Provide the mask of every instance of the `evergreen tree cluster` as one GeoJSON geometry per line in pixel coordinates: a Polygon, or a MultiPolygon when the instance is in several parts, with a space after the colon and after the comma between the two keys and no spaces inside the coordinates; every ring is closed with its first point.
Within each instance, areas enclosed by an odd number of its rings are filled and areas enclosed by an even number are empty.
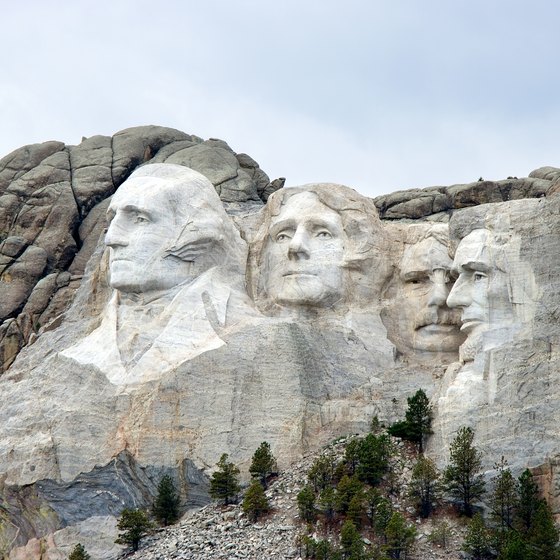
{"type": "Polygon", "coordinates": [[[477,560],[493,559],[504,560],[560,560],[560,551],[558,547],[559,533],[555,526],[551,510],[546,501],[540,497],[538,487],[531,472],[527,468],[517,480],[512,475],[503,457],[501,462],[495,465],[496,473],[493,482],[494,489],[490,497],[491,514],[488,527],[480,514],[475,515],[469,525],[464,544],[464,550],[477,560]]]}
{"type": "Polygon", "coordinates": [[[91,556],[87,553],[84,547],[81,543],[77,543],[79,544],[76,544],[68,558],[68,560],[90,560],[91,556]]]}
{"type": "Polygon", "coordinates": [[[369,558],[390,559],[404,558],[414,542],[416,531],[400,512],[394,510],[391,500],[385,495],[391,488],[388,471],[396,452],[389,435],[380,431],[376,422],[376,433],[370,433],[362,438],[353,438],[346,445],[344,458],[337,460],[334,454],[327,453],[317,458],[308,471],[308,482],[297,495],[297,500],[301,519],[310,525],[321,522],[332,538],[317,540],[308,535],[299,536],[299,553],[306,558],[330,560],[364,560],[369,558]],[[371,546],[365,547],[361,532],[366,532],[373,541],[371,546]]]}
{"type": "MultiPolygon", "coordinates": [[[[530,471],[526,470],[518,479],[514,478],[504,458],[495,465],[496,475],[492,483],[493,491],[488,495],[482,471],[482,454],[474,445],[474,431],[467,427],[460,428],[450,446],[450,460],[443,472],[439,471],[433,461],[423,455],[421,443],[430,432],[431,408],[422,391],[408,400],[409,407],[405,421],[401,423],[397,435],[391,426],[388,431],[403,438],[401,427],[406,426],[406,438],[417,444],[418,454],[406,492],[420,517],[429,517],[444,498],[456,506],[459,512],[471,518],[463,547],[472,559],[517,560],[560,560],[559,533],[547,502],[539,496],[539,490],[530,471]],[[476,510],[477,503],[484,496],[491,508],[487,522],[476,510]]],[[[401,513],[394,510],[388,494],[400,490],[392,484],[391,468],[394,449],[389,436],[381,431],[379,421],[371,423],[376,431],[361,439],[353,438],[346,446],[344,459],[338,462],[332,454],[321,455],[308,471],[308,483],[297,496],[300,517],[310,526],[321,521],[328,532],[341,527],[338,537],[316,540],[307,534],[299,538],[300,553],[304,558],[361,560],[368,558],[384,560],[404,558],[415,539],[415,530],[401,513]],[[368,550],[364,550],[363,531],[375,542],[368,550]]],[[[446,547],[450,537],[450,526],[442,521],[429,538],[435,544],[446,547]]]]}

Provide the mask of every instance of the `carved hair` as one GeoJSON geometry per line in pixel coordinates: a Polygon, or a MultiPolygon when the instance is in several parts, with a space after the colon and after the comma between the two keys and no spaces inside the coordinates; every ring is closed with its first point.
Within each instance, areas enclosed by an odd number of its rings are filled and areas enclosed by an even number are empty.
{"type": "Polygon", "coordinates": [[[194,233],[198,239],[207,240],[212,243],[211,248],[204,257],[213,261],[213,265],[225,265],[244,273],[247,254],[247,246],[233,222],[226,212],[213,184],[202,174],[185,166],[164,163],[162,164],[146,164],[135,170],[128,178],[153,177],[169,181],[175,187],[166,191],[173,216],[181,230],[177,238],[170,243],[168,254],[184,260],[191,260],[185,256],[187,246],[193,243],[194,233]]]}

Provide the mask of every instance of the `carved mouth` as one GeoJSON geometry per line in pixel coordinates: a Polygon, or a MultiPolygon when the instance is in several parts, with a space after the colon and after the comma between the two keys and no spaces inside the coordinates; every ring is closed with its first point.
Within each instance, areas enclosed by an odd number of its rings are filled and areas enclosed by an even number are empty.
{"type": "Polygon", "coordinates": [[[451,324],[427,324],[429,325],[424,325],[417,328],[419,330],[433,334],[446,334],[457,330],[459,325],[451,324]]]}
{"type": "Polygon", "coordinates": [[[485,323],[484,322],[484,321],[474,318],[464,318],[463,320],[462,318],[461,332],[468,332],[473,330],[477,327],[485,323]]]}
{"type": "Polygon", "coordinates": [[[317,276],[314,274],[309,272],[295,271],[288,271],[282,275],[283,277],[300,276],[317,276]]]}

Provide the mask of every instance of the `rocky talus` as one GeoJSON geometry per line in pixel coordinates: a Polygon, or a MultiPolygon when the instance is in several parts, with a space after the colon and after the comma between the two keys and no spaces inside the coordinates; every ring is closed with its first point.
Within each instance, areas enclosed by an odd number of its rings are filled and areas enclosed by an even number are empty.
{"type": "MultiPolygon", "coordinates": [[[[298,541],[306,533],[306,526],[298,514],[297,494],[308,482],[307,473],[320,453],[309,455],[283,472],[270,484],[266,494],[272,509],[271,513],[252,524],[243,512],[240,504],[225,506],[214,503],[188,513],[176,525],[161,529],[143,540],[139,551],[132,554],[126,552],[119,558],[130,558],[136,560],[238,560],[280,560],[287,559],[302,560],[306,557],[298,541]]],[[[441,510],[433,520],[422,520],[414,515],[414,511],[402,493],[390,496],[395,510],[404,513],[417,529],[417,538],[412,552],[407,556],[407,560],[425,560],[458,559],[463,557],[461,546],[465,530],[465,523],[447,510],[441,510]],[[428,535],[434,530],[434,524],[445,520],[450,526],[450,538],[446,549],[428,543],[428,535]]],[[[415,454],[399,440],[393,440],[397,454],[394,461],[399,480],[398,486],[404,489],[409,479],[415,454]]],[[[310,536],[317,540],[327,538],[336,543],[342,520],[338,525],[328,531],[318,522],[310,536]]],[[[325,447],[323,454],[334,455],[338,460],[342,460],[349,437],[325,447]]],[[[373,535],[366,530],[362,532],[365,546],[372,544],[373,535]]]]}

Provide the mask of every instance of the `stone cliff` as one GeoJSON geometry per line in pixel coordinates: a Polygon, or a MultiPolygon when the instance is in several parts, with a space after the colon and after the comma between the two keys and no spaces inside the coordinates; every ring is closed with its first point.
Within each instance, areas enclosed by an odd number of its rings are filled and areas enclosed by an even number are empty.
{"type": "Polygon", "coordinates": [[[12,550],[12,558],[33,556],[40,548],[52,559],[62,558],[56,543],[97,541],[96,558],[112,558],[116,518],[123,507],[148,506],[162,473],[172,473],[191,507],[207,502],[207,475],[225,451],[246,473],[251,454],[266,439],[284,466],[341,435],[365,431],[373,415],[390,423],[402,416],[408,396],[423,387],[438,413],[427,451],[442,464],[451,436],[462,424],[474,427],[489,468],[504,454],[515,469],[534,468],[553,503],[559,497],[558,392],[560,325],[560,169],[545,166],[527,177],[400,192],[370,200],[345,186],[323,183],[283,189],[284,179],[271,180],[247,154],[235,154],[222,140],[207,140],[163,127],[138,127],[107,137],[91,137],[75,147],[53,142],[20,148],[0,161],[0,390],[3,402],[0,441],[0,547],[12,550]]]}

